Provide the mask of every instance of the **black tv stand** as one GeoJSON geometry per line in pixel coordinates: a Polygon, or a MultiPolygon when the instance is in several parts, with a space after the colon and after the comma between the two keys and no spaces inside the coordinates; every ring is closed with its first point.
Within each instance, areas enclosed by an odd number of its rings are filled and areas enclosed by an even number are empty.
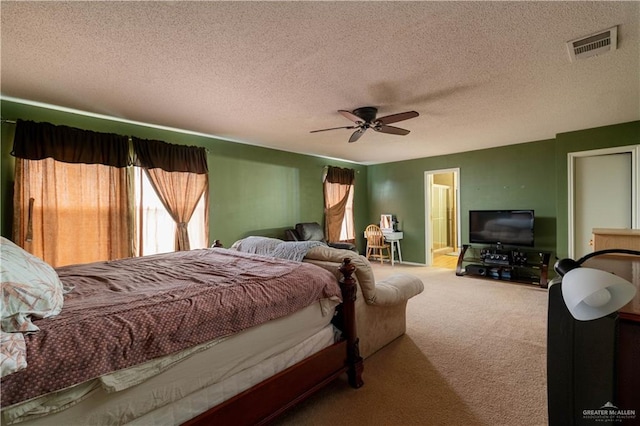
{"type": "Polygon", "coordinates": [[[478,277],[538,285],[543,288],[548,288],[548,270],[551,253],[534,249],[508,248],[503,245],[489,246],[479,246],[463,245],[456,267],[456,275],[461,276],[468,275],[478,277]]]}

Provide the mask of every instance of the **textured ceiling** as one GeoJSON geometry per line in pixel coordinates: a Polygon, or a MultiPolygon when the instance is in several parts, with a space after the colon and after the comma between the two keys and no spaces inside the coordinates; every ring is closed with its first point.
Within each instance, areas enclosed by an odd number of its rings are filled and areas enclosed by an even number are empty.
{"type": "Polygon", "coordinates": [[[1,96],[39,102],[136,121],[200,132],[248,144],[348,160],[366,164],[395,161],[553,138],[557,133],[631,121],[640,119],[640,2],[138,2],[1,2],[1,96]],[[351,110],[364,106],[378,106],[379,116],[411,110],[419,111],[420,117],[394,124],[412,131],[405,137],[368,131],[358,142],[349,144],[350,129],[309,134],[310,130],[350,125],[337,109],[351,110]],[[570,63],[565,42],[618,25],[618,50],[596,57],[570,63]]]}

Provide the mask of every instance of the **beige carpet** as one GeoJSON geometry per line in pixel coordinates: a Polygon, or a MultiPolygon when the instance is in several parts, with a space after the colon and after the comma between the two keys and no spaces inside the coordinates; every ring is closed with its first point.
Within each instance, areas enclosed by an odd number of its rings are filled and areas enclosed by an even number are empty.
{"type": "Polygon", "coordinates": [[[364,386],[356,390],[349,388],[345,381],[336,381],[279,420],[280,425],[546,425],[546,333],[547,291],[534,286],[456,276],[450,269],[397,265],[373,265],[378,280],[394,272],[408,272],[419,276],[425,284],[425,292],[410,300],[408,307],[407,333],[365,360],[364,386]]]}

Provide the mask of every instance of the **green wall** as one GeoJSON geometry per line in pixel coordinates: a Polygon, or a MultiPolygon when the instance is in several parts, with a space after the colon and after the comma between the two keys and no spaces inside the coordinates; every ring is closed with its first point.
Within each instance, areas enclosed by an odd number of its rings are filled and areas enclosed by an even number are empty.
{"type": "Polygon", "coordinates": [[[472,209],[534,209],[536,213],[536,248],[555,251],[556,241],[556,200],[555,193],[556,179],[554,174],[555,160],[554,140],[543,141],[400,162],[369,166],[370,221],[375,221],[381,212],[395,214],[405,235],[402,242],[403,260],[424,264],[426,258],[425,243],[425,172],[453,168],[460,168],[460,210],[462,243],[468,243],[468,211],[472,209]]]}
{"type": "Polygon", "coordinates": [[[369,209],[368,222],[377,223],[380,213],[390,213],[396,215],[404,235],[402,243],[403,259],[413,262],[424,263],[426,258],[425,243],[425,212],[424,190],[425,171],[460,168],[461,234],[463,243],[468,243],[468,211],[472,209],[534,209],[536,214],[535,231],[536,248],[551,251],[559,258],[568,256],[568,199],[567,154],[571,152],[640,144],[640,121],[632,122],[559,134],[555,139],[532,142],[476,151],[370,166],[368,171],[369,209]]]}
{"type": "MultiPolygon", "coordinates": [[[[210,180],[210,238],[221,240],[226,246],[247,235],[283,236],[283,230],[298,222],[315,221],[322,223],[323,205],[321,176],[324,165],[353,168],[357,172],[354,206],[356,233],[360,250],[364,247],[362,231],[368,223],[378,223],[381,213],[395,214],[405,235],[402,245],[404,261],[425,263],[425,218],[424,187],[425,171],[460,168],[461,232],[463,243],[468,242],[468,210],[473,209],[534,209],[536,213],[536,248],[555,252],[558,257],[566,257],[568,250],[567,153],[604,148],[640,144],[640,121],[559,134],[553,139],[420,159],[366,166],[224,141],[210,137],[194,135],[47,109],[4,100],[1,104],[3,118],[13,120],[18,118],[62,124],[91,130],[116,133],[204,147],[208,149],[210,180]]],[[[13,173],[13,157],[9,156],[15,125],[3,123],[1,147],[1,188],[2,236],[11,236],[13,173]]]]}
{"type": "MultiPolygon", "coordinates": [[[[326,165],[356,169],[354,208],[356,229],[363,229],[367,223],[368,208],[366,183],[367,179],[367,166],[224,141],[210,137],[188,134],[54,110],[3,100],[1,104],[3,118],[9,120],[22,119],[76,127],[93,131],[108,132],[207,148],[210,185],[210,240],[219,239],[227,247],[238,239],[248,235],[260,235],[284,238],[284,230],[300,222],[323,222],[323,207],[322,172],[326,165]]],[[[10,155],[15,125],[6,123],[2,127],[1,151],[2,155],[2,236],[11,237],[13,172],[14,159],[10,155]]],[[[363,242],[361,237],[358,246],[362,247],[363,242]]]]}
{"type": "MultiPolygon", "coordinates": [[[[13,217],[13,191],[14,169],[14,163],[13,159],[10,155],[15,127],[15,125],[7,123],[2,123],[0,137],[0,234],[5,237],[11,238],[11,233],[13,217]]],[[[5,111],[2,111],[3,120],[5,111]]]]}

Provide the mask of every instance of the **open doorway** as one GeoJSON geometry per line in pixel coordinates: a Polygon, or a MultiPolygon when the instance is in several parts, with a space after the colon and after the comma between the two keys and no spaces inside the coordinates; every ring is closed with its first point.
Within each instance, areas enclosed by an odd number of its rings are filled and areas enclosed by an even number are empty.
{"type": "Polygon", "coordinates": [[[460,236],[459,189],[459,168],[425,172],[425,231],[426,253],[426,265],[447,267],[454,269],[456,264],[461,242],[460,236]]]}

